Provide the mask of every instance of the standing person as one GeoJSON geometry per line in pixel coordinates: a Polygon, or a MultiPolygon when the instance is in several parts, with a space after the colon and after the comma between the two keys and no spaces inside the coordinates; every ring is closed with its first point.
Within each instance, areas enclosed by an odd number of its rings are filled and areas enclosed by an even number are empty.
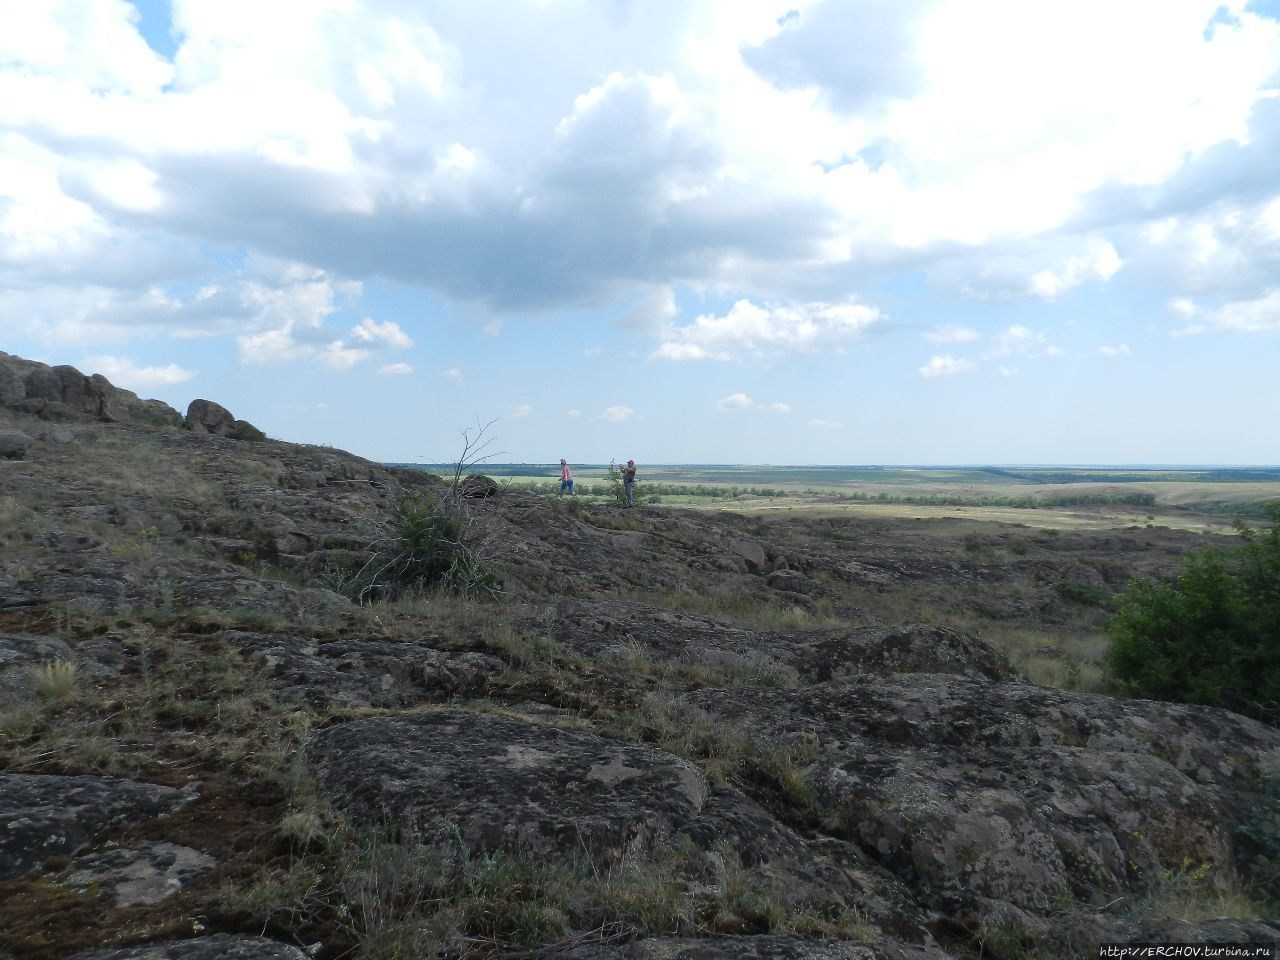
{"type": "Polygon", "coordinates": [[[576,496],[571,470],[566,460],[562,458],[560,462],[562,472],[560,484],[559,496],[563,496],[566,488],[571,496],[576,496]]]}
{"type": "Polygon", "coordinates": [[[629,459],[624,467],[622,468],[621,472],[627,508],[633,507],[633,491],[636,480],[636,467],[634,459],[629,459]]]}

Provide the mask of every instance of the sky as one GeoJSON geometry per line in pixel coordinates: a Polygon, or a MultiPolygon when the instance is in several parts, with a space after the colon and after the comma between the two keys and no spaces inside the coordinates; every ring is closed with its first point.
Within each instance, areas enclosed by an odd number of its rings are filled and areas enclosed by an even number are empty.
{"type": "Polygon", "coordinates": [[[500,461],[829,464],[1277,464],[1280,448],[1280,0],[432,0],[30,0],[0,3],[0,350],[49,363],[67,363],[184,410],[193,398],[213,399],[278,439],[332,445],[381,461],[452,461],[460,452],[460,431],[487,423],[500,461]]]}

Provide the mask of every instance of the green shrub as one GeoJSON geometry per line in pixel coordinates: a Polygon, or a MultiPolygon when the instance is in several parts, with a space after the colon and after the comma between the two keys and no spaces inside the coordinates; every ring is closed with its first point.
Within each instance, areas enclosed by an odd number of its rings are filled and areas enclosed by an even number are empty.
{"type": "Polygon", "coordinates": [[[1119,597],[1119,608],[1107,627],[1112,643],[1105,660],[1115,686],[1126,694],[1157,699],[1218,706],[1274,724],[1280,724],[1280,501],[1267,506],[1273,525],[1262,532],[1240,525],[1242,545],[1227,552],[1209,551],[1190,558],[1172,584],[1138,580],[1119,597]]]}
{"type": "MultiPolygon", "coordinates": [[[[605,479],[609,490],[609,495],[615,503],[621,506],[626,506],[625,489],[620,468],[611,459],[605,479]]],[[[632,501],[634,506],[640,506],[647,502],[646,492],[638,480],[632,487],[632,501]]]]}
{"type": "Polygon", "coordinates": [[[472,519],[459,504],[459,498],[447,499],[410,493],[402,498],[386,525],[385,535],[374,545],[367,561],[355,573],[330,571],[330,581],[334,587],[362,603],[378,600],[393,600],[435,589],[441,589],[466,595],[491,594],[497,590],[498,578],[487,562],[485,539],[476,529],[472,519]]]}
{"type": "Polygon", "coordinates": [[[1112,606],[1112,595],[1106,588],[1092,584],[1072,581],[1056,583],[1054,589],[1063,600],[1077,605],[1106,608],[1112,606]]]}

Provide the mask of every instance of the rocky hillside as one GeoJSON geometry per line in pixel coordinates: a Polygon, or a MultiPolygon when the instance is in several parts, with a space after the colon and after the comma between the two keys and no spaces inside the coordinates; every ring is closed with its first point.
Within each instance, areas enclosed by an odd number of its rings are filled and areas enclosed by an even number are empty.
{"type": "Polygon", "coordinates": [[[1097,677],[1098,631],[1113,595],[1134,575],[1161,575],[1206,539],[1153,528],[1073,533],[947,521],[771,520],[661,508],[628,511],[385,468],[338,451],[277,442],[207,401],[181,414],[66,367],[49,368],[0,353],[0,959],[553,957],[568,960],[822,960],[855,957],[1079,957],[1101,940],[1280,940],[1274,882],[1280,874],[1280,731],[1222,711],[1105,697],[1097,677]],[[433,544],[443,508],[466,555],[446,568],[404,564],[408,542],[433,544]],[[415,589],[411,571],[446,584],[453,589],[415,589]]]}

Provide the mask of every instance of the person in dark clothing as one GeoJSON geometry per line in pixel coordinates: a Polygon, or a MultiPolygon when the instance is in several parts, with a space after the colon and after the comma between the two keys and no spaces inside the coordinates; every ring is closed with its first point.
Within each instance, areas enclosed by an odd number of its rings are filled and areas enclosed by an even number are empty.
{"type": "Polygon", "coordinates": [[[624,467],[622,468],[621,473],[627,507],[633,507],[633,491],[636,480],[636,467],[634,459],[629,459],[624,467]]]}

